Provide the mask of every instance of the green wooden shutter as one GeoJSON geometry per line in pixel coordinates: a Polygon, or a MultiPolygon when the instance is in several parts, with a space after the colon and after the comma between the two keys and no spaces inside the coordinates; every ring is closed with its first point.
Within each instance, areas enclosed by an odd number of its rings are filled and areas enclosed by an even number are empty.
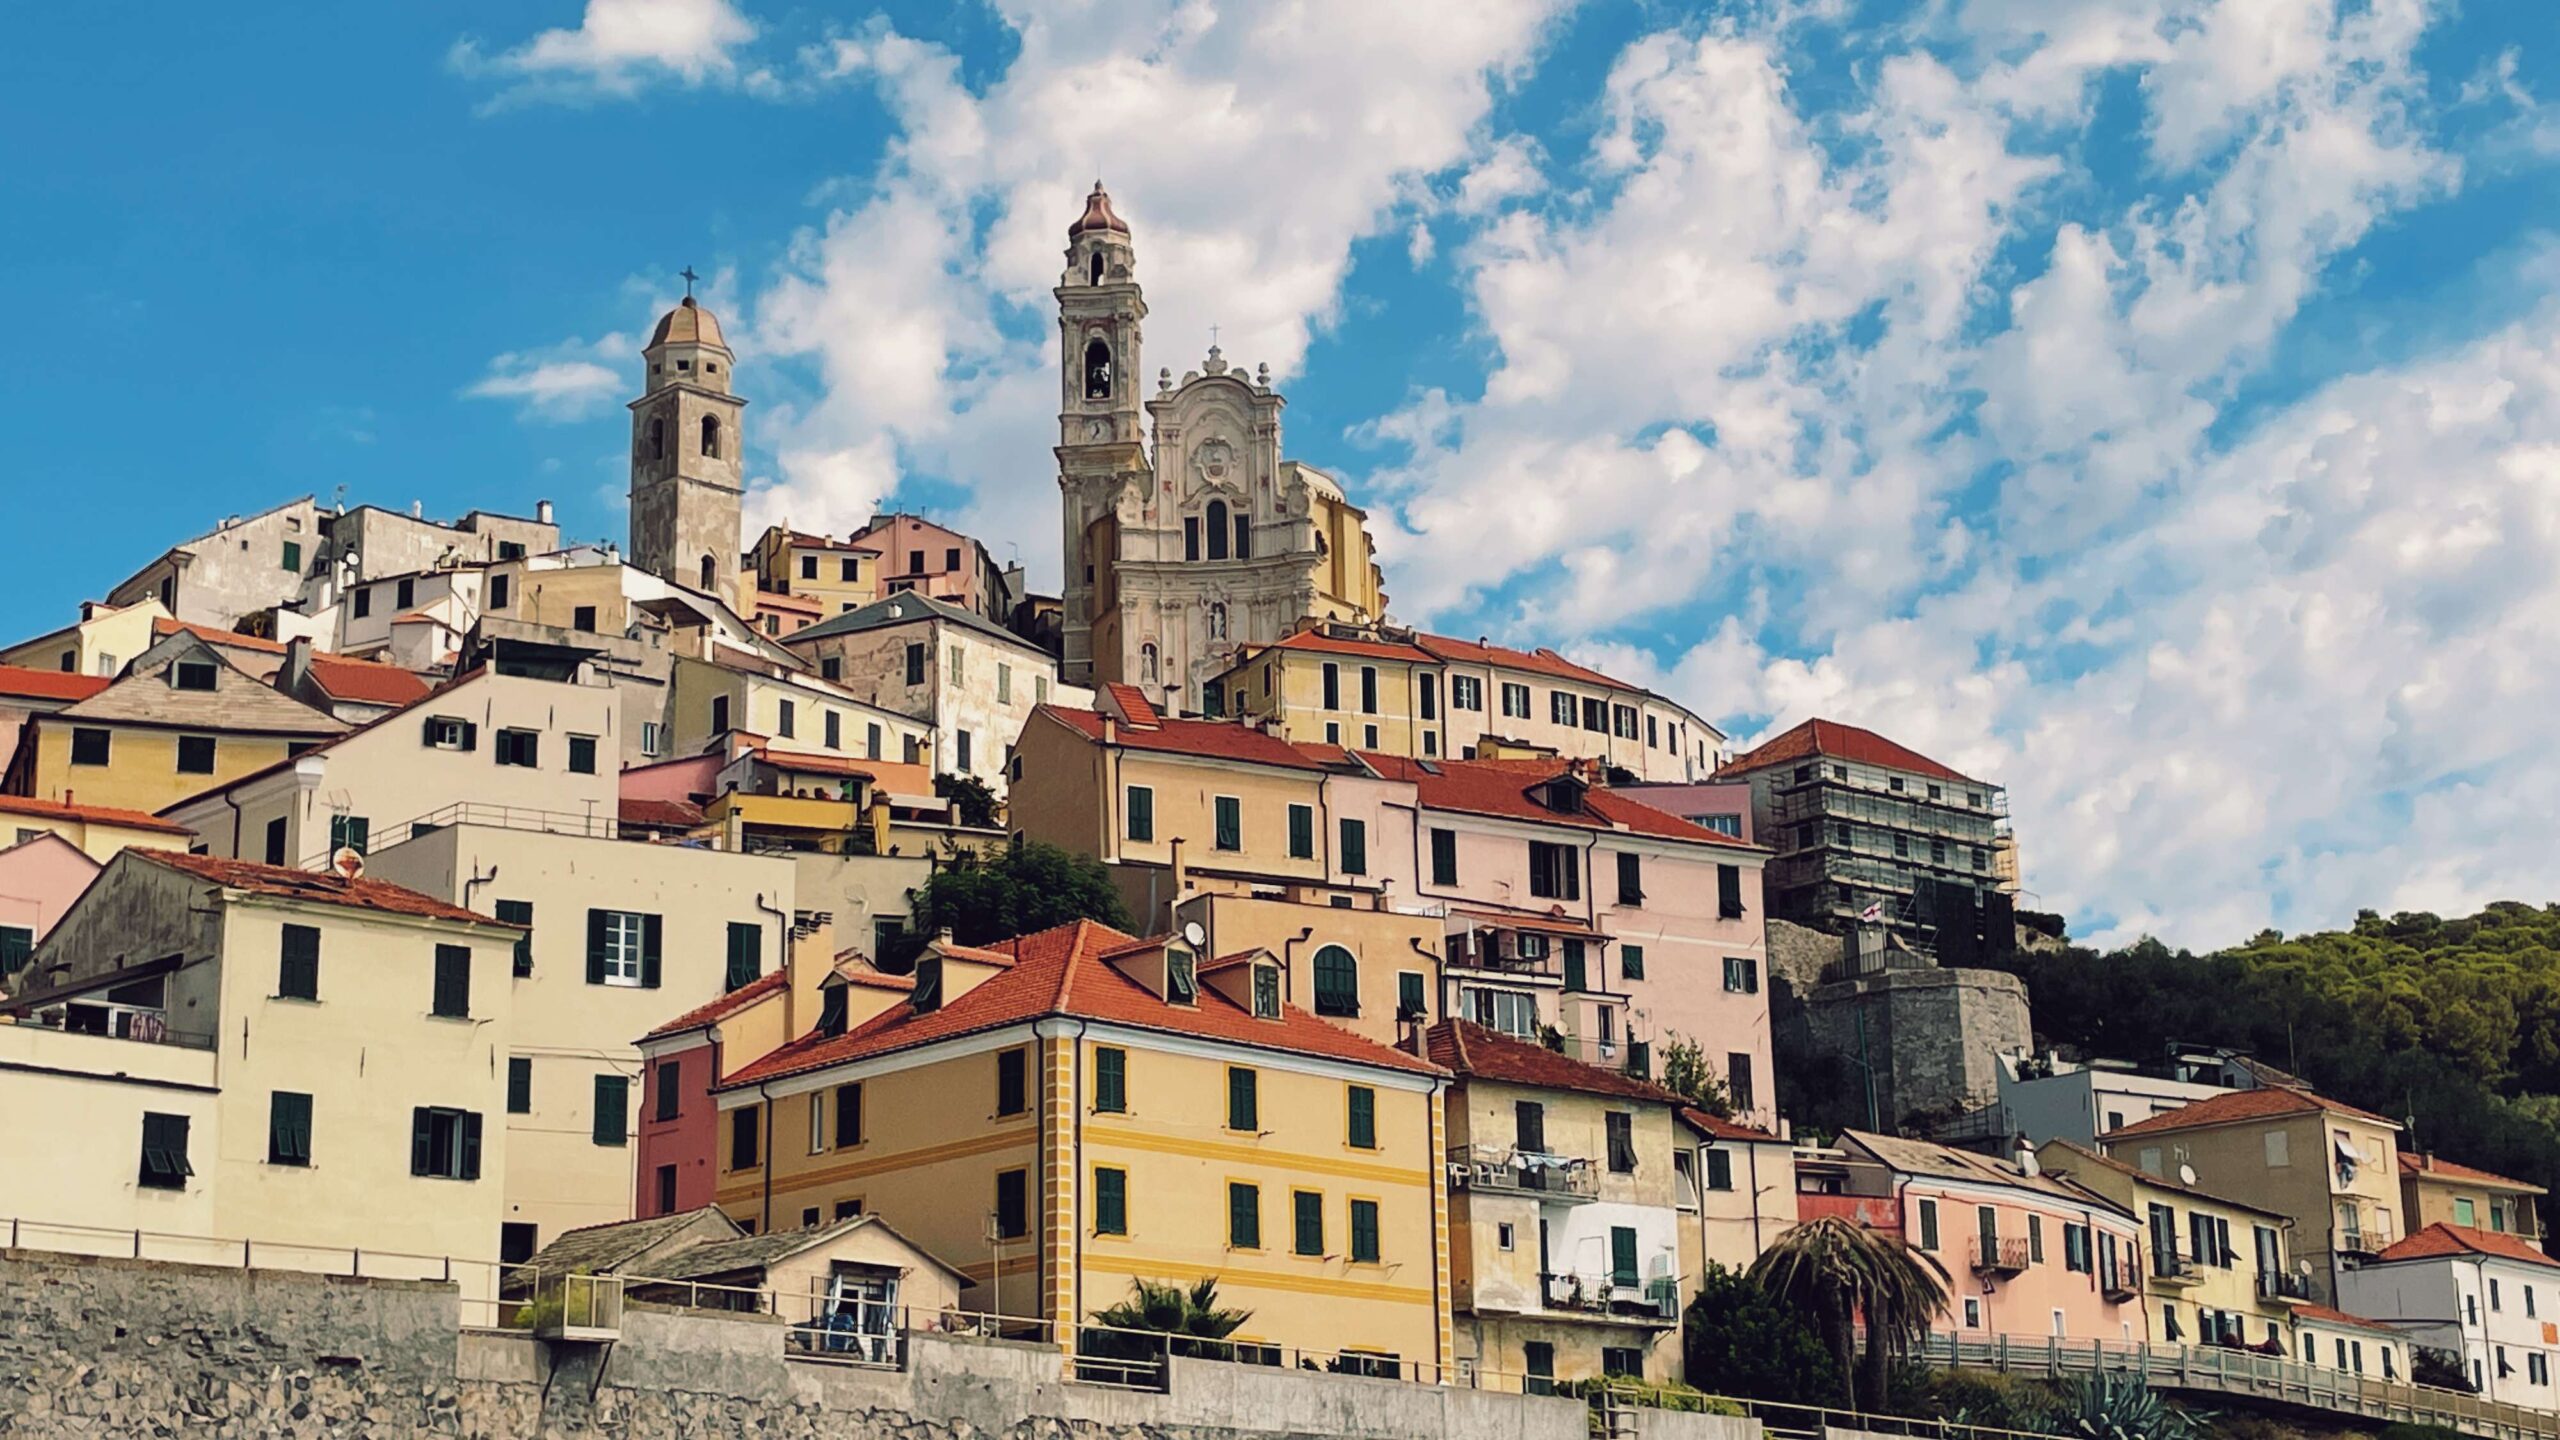
{"type": "Polygon", "coordinates": [[[526,927],[526,933],[518,937],[513,946],[512,961],[513,974],[519,978],[532,975],[532,940],[530,928],[533,918],[533,908],[530,902],[505,900],[495,902],[495,917],[502,922],[526,927]]]}
{"type": "Polygon", "coordinates": [[[532,1076],[532,1063],[530,1057],[514,1056],[508,1060],[507,1098],[507,1112],[513,1114],[529,1113],[532,1076]]]}
{"type": "Polygon", "coordinates": [[[599,1146],[625,1146],[628,1140],[628,1079],[618,1075],[596,1075],[593,1082],[594,1112],[592,1123],[592,1141],[599,1146]]]}
{"type": "Polygon", "coordinates": [[[1231,1067],[1228,1072],[1228,1113],[1227,1128],[1240,1131],[1258,1131],[1258,1083],[1256,1071],[1241,1067],[1231,1067]]]}
{"type": "Polygon", "coordinates": [[[1214,802],[1215,814],[1215,848],[1224,851],[1236,851],[1241,849],[1240,829],[1241,825],[1240,800],[1232,797],[1217,797],[1214,802]]]}
{"type": "Polygon", "coordinates": [[[1642,945],[1622,944],[1619,951],[1621,977],[1627,980],[1637,980],[1645,978],[1645,953],[1642,945]]]}
{"type": "Polygon", "coordinates": [[[470,1012],[470,950],[466,946],[437,945],[435,949],[432,1012],[440,1018],[467,1018],[470,1012]]]}
{"type": "Polygon", "coordinates": [[[1612,1226],[1611,1230],[1612,1286],[1630,1289],[1638,1283],[1637,1232],[1632,1227],[1612,1226]]]}
{"type": "Polygon", "coordinates": [[[863,1143],[863,1089],[860,1082],[837,1086],[835,1105],[835,1145],[840,1149],[863,1143]]]}
{"type": "Polygon", "coordinates": [[[1348,1143],[1357,1148],[1376,1149],[1375,1106],[1375,1091],[1368,1086],[1351,1086],[1348,1093],[1348,1143]]]}
{"type": "Polygon", "coordinates": [[[1317,1192],[1293,1191],[1293,1252],[1302,1256],[1322,1256],[1324,1252],[1323,1196],[1317,1192]]]}
{"type": "Polygon", "coordinates": [[[414,1107],[413,1112],[412,1153],[412,1175],[423,1176],[432,1174],[433,1152],[433,1127],[431,1111],[428,1107],[414,1107]]]}
{"type": "Polygon", "coordinates": [[[1350,1230],[1350,1261],[1357,1263],[1378,1263],[1381,1258],[1381,1242],[1378,1205],[1376,1201],[1352,1200],[1349,1206],[1350,1230]]]}
{"type": "Polygon", "coordinates": [[[1347,818],[1341,821],[1341,869],[1345,874],[1362,875],[1366,873],[1366,830],[1364,821],[1347,818]]]}
{"type": "Polygon", "coordinates": [[[1128,1233],[1126,1213],[1126,1172],[1120,1169],[1100,1168],[1095,1171],[1095,1230],[1097,1234],[1124,1235],[1128,1233]]]}
{"type": "Polygon", "coordinates": [[[601,909],[590,909],[588,913],[587,984],[598,985],[606,983],[609,925],[609,912],[601,909]]]}
{"type": "Polygon", "coordinates": [[[644,988],[654,989],[661,987],[663,924],[662,917],[655,914],[644,914],[643,921],[641,983],[644,988]]]}
{"type": "Polygon", "coordinates": [[[1289,809],[1290,837],[1289,854],[1294,858],[1312,858],[1314,853],[1313,826],[1313,811],[1310,806],[1292,805],[1289,809]]]}
{"type": "Polygon", "coordinates": [[[309,1163],[312,1097],[306,1093],[271,1091],[269,1163],[301,1166],[309,1163]]]}
{"type": "Polygon", "coordinates": [[[1418,1017],[1428,1014],[1426,990],[1426,975],[1414,972],[1401,972],[1399,976],[1399,1009],[1401,1014],[1418,1017]]]}
{"type": "Polygon", "coordinates": [[[461,1142],[460,1171],[458,1178],[472,1181],[481,1177],[482,1118],[477,1112],[467,1112],[460,1115],[458,1121],[461,1142]]]}
{"type": "Polygon", "coordinates": [[[1588,990],[1585,962],[1585,943],[1579,939],[1569,938],[1562,941],[1563,957],[1564,989],[1569,992],[1581,992],[1588,990]]]}
{"type": "Polygon", "coordinates": [[[287,923],[282,928],[280,970],[277,993],[278,997],[317,1000],[317,982],[320,954],[320,933],[315,927],[287,923]]]}
{"type": "Polygon", "coordinates": [[[1457,881],[1457,839],[1455,830],[1436,828],[1431,831],[1431,846],[1433,883],[1439,885],[1455,885],[1457,881]]]}
{"type": "Polygon", "coordinates": [[[1259,1192],[1257,1186],[1232,1181],[1229,1186],[1230,1236],[1230,1248],[1257,1249],[1261,1246],[1259,1219],[1259,1192]]]}
{"type": "Polygon", "coordinates": [[[1129,839],[1141,842],[1152,842],[1154,838],[1153,811],[1153,794],[1151,789],[1144,787],[1130,787],[1127,791],[1127,830],[1129,839]]]}
{"type": "Polygon", "coordinates": [[[732,922],[727,927],[728,948],[726,988],[733,991],[753,982],[761,975],[761,941],[763,932],[760,924],[732,922]]]}
{"type": "Polygon", "coordinates": [[[1094,1108],[1100,1113],[1125,1113],[1127,1109],[1126,1080],[1126,1051],[1115,1047],[1100,1047],[1095,1052],[1096,1075],[1094,1108]]]}

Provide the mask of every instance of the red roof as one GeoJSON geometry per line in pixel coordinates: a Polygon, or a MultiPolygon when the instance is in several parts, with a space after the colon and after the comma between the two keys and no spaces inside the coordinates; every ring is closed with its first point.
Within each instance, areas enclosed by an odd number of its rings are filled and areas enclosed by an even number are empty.
{"type": "Polygon", "coordinates": [[[1711,831],[1606,787],[1587,786],[1583,794],[1584,813],[1566,814],[1548,808],[1529,792],[1565,773],[1570,762],[1560,759],[1533,761],[1425,761],[1364,751],[1359,758],[1386,779],[1413,782],[1424,807],[1591,829],[1624,829],[1657,838],[1708,844],[1746,851],[1764,851],[1765,847],[1711,831]]]}
{"type": "Polygon", "coordinates": [[[0,694],[72,701],[85,699],[100,692],[113,682],[110,677],[94,677],[62,672],[0,664],[0,694]]]}
{"type": "Polygon", "coordinates": [[[2465,1181],[2535,1193],[2544,1193],[2544,1187],[2528,1182],[2500,1175],[2439,1157],[2402,1150],[2398,1155],[2400,1174],[2410,1178],[2440,1178],[2465,1181]]]}
{"type": "Polygon", "coordinates": [[[1680,1118],[1698,1132],[1717,1139],[1765,1143],[1779,1143],[1779,1137],[1773,1133],[1744,1125],[1716,1116],[1690,1105],[1680,1112],[1680,1118]]]}
{"type": "Polygon", "coordinates": [[[2477,1255],[2560,1269],[2560,1259],[2552,1258],[2513,1235],[2436,1222],[2383,1250],[2376,1259],[2383,1262],[2465,1255],[2477,1255]]]}
{"type": "Polygon", "coordinates": [[[153,621],[154,637],[164,637],[183,630],[217,646],[276,654],[286,653],[286,645],[258,637],[189,622],[160,618],[153,621]]]}
{"type": "Polygon", "coordinates": [[[1772,766],[1822,756],[1970,784],[1985,784],[1871,731],[1822,719],[1810,719],[1720,767],[1714,777],[1720,779],[1772,766]]]}
{"type": "Polygon", "coordinates": [[[1432,1061],[1462,1079],[1479,1079],[1680,1106],[1689,1104],[1684,1098],[1637,1077],[1585,1063],[1535,1043],[1513,1037],[1469,1021],[1452,1019],[1439,1022],[1426,1031],[1426,1049],[1432,1061]]]}
{"type": "Polygon", "coordinates": [[[350,881],[335,875],[208,856],[159,851],[132,850],[123,852],[234,890],[261,896],[428,918],[521,929],[388,882],[360,878],[350,881]]]}
{"type": "Polygon", "coordinates": [[[432,687],[427,680],[413,672],[397,666],[348,657],[313,653],[309,660],[309,673],[316,686],[333,698],[346,701],[401,706],[425,697],[432,687]]]}
{"type": "Polygon", "coordinates": [[[1571,662],[1550,648],[1525,651],[1497,645],[1417,632],[1414,643],[1422,650],[1445,662],[1480,664],[1518,669],[1620,690],[1643,693],[1640,688],[1571,662]]]}
{"type": "Polygon", "coordinates": [[[788,970],[778,969],[763,974],[753,981],[680,1015],[641,1036],[643,1041],[658,1039],[711,1025],[767,996],[778,993],[789,986],[788,970]]]}
{"type": "MultiPolygon", "coordinates": [[[[1162,718],[1147,728],[1121,724],[1115,731],[1115,743],[1129,749],[1241,761],[1302,770],[1327,769],[1325,762],[1305,748],[1237,721],[1162,718]]],[[[1066,709],[1046,704],[1038,710],[1093,740],[1101,739],[1105,716],[1095,711],[1066,709]]],[[[1113,686],[1115,692],[1130,687],[1113,686]]]]}
{"type": "Polygon", "coordinates": [[[687,801],[630,797],[626,796],[619,800],[618,816],[621,823],[651,828],[691,828],[703,824],[704,816],[700,807],[687,801]]]}
{"type": "Polygon", "coordinates": [[[1296,632],[1266,648],[1287,649],[1385,659],[1414,663],[1435,663],[1435,657],[1415,644],[1334,637],[1313,629],[1296,632]]]}
{"type": "Polygon", "coordinates": [[[2353,1327],[2381,1333],[2395,1333],[2392,1327],[2381,1322],[2357,1316],[2317,1303],[2294,1302],[2290,1307],[2297,1321],[2305,1320],[2332,1325],[2353,1327]]]}
{"type": "Polygon", "coordinates": [[[1089,920],[1080,921],[985,947],[1011,957],[1013,965],[924,1014],[900,1004],[836,1037],[812,1033],[788,1043],[728,1077],[724,1089],[894,1053],[922,1045],[1053,1016],[1070,1016],[1278,1052],[1318,1056],[1385,1069],[1436,1075],[1437,1067],[1286,1006],[1277,1020],[1262,1020],[1210,987],[1199,987],[1196,1007],[1167,1003],[1104,958],[1145,942],[1089,920]]]}
{"type": "Polygon", "coordinates": [[[2325,1111],[2397,1128],[2396,1122],[2309,1092],[2277,1086],[2214,1096],[2106,1133],[2101,1139],[2110,1140],[2283,1115],[2325,1111]]]}
{"type": "Polygon", "coordinates": [[[1103,687],[1103,697],[1110,702],[1117,717],[1128,725],[1146,727],[1159,724],[1163,717],[1146,695],[1136,687],[1121,683],[1111,683],[1103,687]]]}
{"type": "Polygon", "coordinates": [[[135,810],[58,802],[22,796],[0,795],[0,813],[78,822],[113,825],[157,833],[191,837],[195,833],[187,827],[135,810]]]}

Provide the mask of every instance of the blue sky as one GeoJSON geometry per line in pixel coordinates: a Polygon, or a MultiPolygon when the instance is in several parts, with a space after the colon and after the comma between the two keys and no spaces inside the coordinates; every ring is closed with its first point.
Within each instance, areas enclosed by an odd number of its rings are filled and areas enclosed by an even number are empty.
{"type": "Polygon", "coordinates": [[[322,28],[283,8],[168,13],[141,27],[77,6],[26,13],[0,66],[0,117],[18,137],[0,218],[23,352],[11,396],[47,443],[12,446],[11,494],[86,523],[0,526],[0,633],[34,633],[212,519],[305,492],[444,513],[554,499],[572,536],[619,534],[623,419],[640,337],[693,265],[740,352],[756,520],[848,527],[883,502],[943,513],[1055,579],[1050,302],[1063,226],[1097,173],[1137,228],[1150,368],[1196,366],[1215,323],[1230,360],[1271,363],[1289,399],[1287,444],[1371,505],[1400,619],[1551,643],[1679,694],[1745,741],[1815,713],[1872,726],[2011,787],[2032,903],[2067,911],[2085,934],[2214,943],[2383,910],[2553,898],[2560,783],[2546,719],[2560,699],[2560,209],[2560,31],[2539,4],[2389,0],[1787,0],[1716,7],[1497,0],[799,7],[746,0],[361,6],[322,28]]]}

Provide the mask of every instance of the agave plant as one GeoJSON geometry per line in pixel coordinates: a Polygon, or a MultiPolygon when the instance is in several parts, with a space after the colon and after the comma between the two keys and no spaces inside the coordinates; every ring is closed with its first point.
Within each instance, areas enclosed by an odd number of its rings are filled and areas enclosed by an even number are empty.
{"type": "Polygon", "coordinates": [[[2144,1376],[2128,1372],[2106,1372],[2078,1379],[2069,1398],[2069,1423],[2074,1431],[2093,1440],[2203,1440],[2211,1434],[2210,1415],[2177,1409],[2152,1390],[2144,1376]]]}

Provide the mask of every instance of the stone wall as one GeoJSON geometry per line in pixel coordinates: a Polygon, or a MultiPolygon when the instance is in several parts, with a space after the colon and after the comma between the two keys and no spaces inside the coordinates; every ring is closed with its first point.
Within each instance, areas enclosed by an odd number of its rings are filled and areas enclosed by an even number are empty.
{"type": "Polygon", "coordinates": [[[1861,1016],[1868,1061],[1875,1066],[1879,1118],[1889,1130],[1912,1115],[1947,1115],[1997,1101],[1998,1055],[2029,1049],[2032,1037],[2026,986],[2006,971],[1930,968],[1885,970],[1817,986],[1803,996],[1802,1022],[1814,1048],[1856,1059],[1859,1051],[1861,1016]]]}
{"type": "MultiPolygon", "coordinates": [[[[174,1435],[287,1437],[436,1435],[491,1440],[645,1440],[747,1435],[789,1440],[876,1436],[912,1440],[1288,1440],[1585,1440],[1587,1414],[1581,1402],[1177,1359],[1165,1394],[1115,1390],[1066,1381],[1058,1352],[1046,1346],[921,1334],[910,1337],[907,1367],[896,1372],[784,1359],[784,1327],[766,1318],[630,1308],[614,1345],[552,1345],[519,1333],[460,1329],[457,1296],[446,1286],[0,1251],[0,1437],[174,1435]]],[[[1643,1440],[1760,1440],[1757,1421],[1648,1411],[1639,1418],[1643,1440]]]]}

